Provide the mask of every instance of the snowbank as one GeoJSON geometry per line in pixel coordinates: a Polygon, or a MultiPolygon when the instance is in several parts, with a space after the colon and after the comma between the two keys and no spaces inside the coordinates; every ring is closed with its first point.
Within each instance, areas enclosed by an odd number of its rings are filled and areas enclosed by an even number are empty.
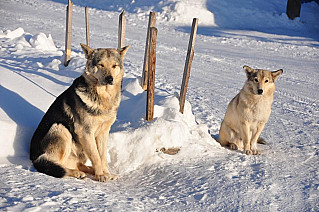
{"type": "MultiPolygon", "coordinates": [[[[214,142],[208,132],[208,128],[204,125],[198,125],[192,112],[190,103],[186,102],[184,115],[179,112],[179,104],[177,96],[155,89],[155,95],[154,120],[150,122],[145,121],[146,92],[142,90],[137,77],[131,74],[126,74],[123,81],[123,90],[122,101],[118,113],[118,118],[116,122],[112,127],[109,142],[108,155],[111,167],[119,173],[132,171],[145,164],[151,164],[163,159],[161,148],[167,149],[172,147],[181,148],[182,150],[196,141],[200,141],[204,146],[214,142]]],[[[44,91],[55,88],[37,86],[43,79],[37,75],[25,73],[24,70],[14,70],[1,67],[1,97],[7,99],[7,104],[1,104],[0,117],[0,130],[7,132],[0,135],[0,140],[7,140],[0,152],[0,157],[8,158],[13,156],[17,157],[24,156],[28,156],[30,139],[33,133],[44,113],[55,97],[44,91]],[[40,106],[38,100],[43,101],[40,106]],[[17,83],[22,86],[16,86],[17,83]]],[[[63,75],[65,67],[60,66],[61,61],[56,58],[49,61],[44,57],[52,54],[61,55],[55,46],[51,36],[47,36],[43,33],[33,36],[24,32],[23,28],[18,29],[1,33],[1,41],[5,44],[2,46],[11,46],[13,52],[32,52],[33,56],[27,59],[33,61],[34,72],[41,73],[45,69],[54,70],[55,75],[63,75]],[[41,52],[44,50],[49,52],[41,52]]],[[[74,72],[79,75],[78,69],[84,70],[85,59],[82,53],[74,53],[71,64],[67,67],[69,72],[74,72]]],[[[11,50],[1,49],[4,53],[11,50]]],[[[51,91],[53,93],[60,93],[59,92],[51,91]]],[[[66,89],[67,85],[62,87],[66,89]]]]}
{"type": "MultiPolygon", "coordinates": [[[[224,28],[236,29],[263,30],[269,28],[283,28],[284,30],[291,29],[302,28],[305,23],[310,25],[318,31],[319,27],[318,18],[319,20],[318,8],[318,4],[313,2],[302,4],[301,17],[293,21],[289,20],[286,14],[287,0],[271,1],[249,0],[242,1],[224,0],[164,0],[159,1],[139,0],[125,0],[121,1],[103,0],[90,1],[82,0],[73,0],[74,4],[82,6],[88,6],[94,8],[105,10],[118,11],[125,10],[132,13],[137,13],[139,17],[146,18],[151,10],[157,12],[157,20],[162,21],[169,22],[173,24],[189,26],[193,18],[199,18],[199,24],[206,26],[218,26],[224,28]]],[[[52,0],[57,2],[66,3],[64,0],[52,0]]]]}
{"type": "MultiPolygon", "coordinates": [[[[192,112],[190,103],[186,102],[184,115],[179,112],[179,102],[177,97],[156,89],[155,94],[154,119],[151,123],[144,120],[146,108],[145,106],[146,100],[146,93],[142,89],[137,78],[131,75],[126,75],[123,82],[123,88],[122,101],[118,113],[118,119],[111,131],[109,147],[109,152],[110,166],[119,173],[128,172],[136,169],[142,165],[150,165],[158,161],[163,159],[163,155],[160,151],[161,148],[181,148],[180,154],[189,155],[187,149],[194,144],[199,145],[196,147],[191,147],[192,151],[199,150],[215,143],[209,133],[206,125],[198,125],[192,112]]],[[[200,156],[193,154],[193,157],[200,156]]]]}
{"type": "MultiPolygon", "coordinates": [[[[123,9],[129,12],[138,14],[139,17],[143,19],[148,16],[150,11],[154,11],[157,12],[157,20],[162,21],[185,25],[189,25],[193,18],[199,18],[201,24],[206,25],[215,26],[214,15],[212,12],[207,9],[207,0],[190,0],[186,1],[176,0],[163,0],[159,1],[139,0],[126,0],[122,1],[102,0],[90,1],[90,2],[83,0],[73,0],[74,4],[82,6],[87,6],[98,9],[116,11],[122,11],[123,9]]],[[[65,3],[65,1],[61,0],[53,0],[58,2],[65,3]]]]}

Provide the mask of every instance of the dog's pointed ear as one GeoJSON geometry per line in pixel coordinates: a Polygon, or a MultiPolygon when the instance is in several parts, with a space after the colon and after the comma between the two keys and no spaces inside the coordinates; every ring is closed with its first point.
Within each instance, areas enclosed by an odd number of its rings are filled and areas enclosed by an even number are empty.
{"type": "Polygon", "coordinates": [[[117,49],[119,50],[118,51],[120,54],[122,58],[123,59],[126,53],[130,47],[131,46],[126,46],[122,48],[117,49]]]}
{"type": "Polygon", "coordinates": [[[84,52],[86,59],[89,59],[92,54],[94,51],[93,49],[86,45],[81,43],[81,45],[80,43],[83,52],[84,52]]]}
{"type": "Polygon", "coordinates": [[[279,70],[272,72],[271,73],[273,80],[274,82],[283,72],[282,68],[281,70],[280,68],[279,70]]]}
{"type": "Polygon", "coordinates": [[[244,65],[243,68],[245,71],[248,79],[250,77],[251,75],[252,74],[256,72],[253,68],[252,68],[246,65],[244,65]]]}

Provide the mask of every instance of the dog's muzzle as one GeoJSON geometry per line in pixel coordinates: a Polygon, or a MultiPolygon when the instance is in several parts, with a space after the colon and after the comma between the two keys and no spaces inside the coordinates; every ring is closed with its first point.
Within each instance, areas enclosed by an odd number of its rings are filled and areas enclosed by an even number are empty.
{"type": "Polygon", "coordinates": [[[112,76],[109,76],[105,77],[104,81],[101,83],[104,85],[113,85],[113,77],[112,76]]]}
{"type": "Polygon", "coordinates": [[[258,89],[257,93],[258,91],[258,95],[262,95],[263,94],[263,90],[262,89],[258,89]]]}

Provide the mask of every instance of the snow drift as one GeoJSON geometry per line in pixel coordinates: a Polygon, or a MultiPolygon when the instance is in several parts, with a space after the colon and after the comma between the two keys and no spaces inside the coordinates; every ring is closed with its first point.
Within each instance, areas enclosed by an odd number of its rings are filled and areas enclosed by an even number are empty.
{"type": "MultiPolygon", "coordinates": [[[[311,2],[303,5],[301,12],[301,17],[291,22],[286,15],[287,0],[273,1],[247,0],[243,1],[223,0],[163,0],[159,1],[137,0],[121,0],[123,1],[101,0],[90,1],[82,0],[73,0],[74,4],[82,7],[86,6],[97,9],[120,12],[123,9],[131,13],[136,13],[141,18],[146,18],[151,10],[157,12],[157,19],[161,22],[168,22],[175,25],[183,25],[188,26],[193,18],[199,18],[199,24],[206,26],[215,26],[232,29],[251,30],[258,30],[265,31],[265,29],[281,28],[285,30],[294,28],[303,29],[303,23],[311,24],[315,31],[319,31],[319,24],[318,22],[319,14],[315,12],[318,6],[316,2],[311,2]]],[[[62,3],[67,3],[63,0],[51,0],[62,3]]]]}
{"type": "MultiPolygon", "coordinates": [[[[172,147],[184,149],[195,141],[200,141],[204,146],[214,142],[208,131],[207,125],[198,125],[192,112],[190,102],[186,102],[184,115],[179,112],[179,104],[177,94],[171,94],[156,89],[155,94],[155,109],[154,120],[150,122],[145,121],[146,103],[146,93],[141,87],[139,83],[140,79],[131,74],[125,74],[123,82],[123,92],[117,120],[112,127],[109,142],[108,155],[110,166],[119,173],[123,173],[133,171],[142,165],[154,163],[163,158],[160,149],[165,148],[167,149],[172,147]]],[[[30,140],[34,130],[48,107],[52,102],[53,96],[43,91],[37,84],[39,79],[33,75],[23,75],[24,73],[1,68],[4,76],[0,78],[1,85],[1,91],[2,98],[6,99],[7,106],[2,106],[0,113],[1,121],[0,130],[8,132],[0,134],[0,140],[6,140],[5,146],[0,150],[0,157],[4,158],[28,156],[30,140]],[[37,94],[43,103],[47,106],[41,110],[29,103],[34,94],[37,94]],[[15,88],[17,83],[24,86],[23,91],[14,98],[11,90],[15,88]],[[9,110],[10,104],[16,105],[9,110]],[[25,109],[28,115],[23,114],[25,109]],[[21,101],[16,104],[12,102],[17,101],[21,101]]],[[[51,35],[47,36],[43,33],[34,36],[25,32],[21,27],[13,31],[1,32],[0,36],[3,42],[3,46],[9,46],[13,49],[7,52],[15,55],[18,52],[31,52],[34,54],[38,53],[43,55],[62,55],[55,46],[51,35]]],[[[50,61],[45,61],[31,56],[27,59],[40,66],[34,70],[41,73],[45,67],[53,69],[57,71],[65,69],[61,64],[61,61],[55,58],[50,61]]],[[[84,55],[80,52],[77,56],[73,57],[69,67],[70,71],[84,69],[85,65],[84,55]],[[81,69],[77,66],[81,63],[81,69]]],[[[76,72],[77,76],[82,72],[76,72]]],[[[131,70],[124,70],[129,73],[131,70]]]]}

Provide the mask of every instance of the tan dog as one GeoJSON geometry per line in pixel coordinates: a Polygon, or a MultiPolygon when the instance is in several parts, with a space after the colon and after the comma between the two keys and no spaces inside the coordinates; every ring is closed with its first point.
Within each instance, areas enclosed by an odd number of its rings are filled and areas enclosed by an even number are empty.
{"type": "Polygon", "coordinates": [[[244,70],[246,71],[247,79],[244,86],[238,94],[233,98],[229,104],[219,132],[219,143],[223,146],[228,146],[232,149],[243,149],[247,155],[255,155],[260,153],[257,149],[257,142],[262,131],[269,118],[271,111],[271,107],[273,100],[273,95],[275,91],[275,80],[283,73],[282,69],[273,72],[259,69],[253,69],[247,66],[243,66],[244,70]]]}
{"type": "Polygon", "coordinates": [[[56,177],[72,176],[81,179],[86,177],[86,173],[94,175],[96,180],[104,182],[117,179],[117,176],[110,173],[107,166],[106,150],[109,131],[116,118],[117,112],[121,99],[121,94],[122,78],[124,74],[123,65],[123,59],[129,47],[125,47],[121,49],[92,49],[86,45],[80,44],[87,60],[86,68],[84,72],[81,76],[74,80],[73,84],[56,99],[45,114],[34,134],[32,138],[30,150],[30,157],[36,169],[40,172],[56,177]],[[92,163],[93,167],[88,167],[84,165],[89,158],[92,163]]]}

